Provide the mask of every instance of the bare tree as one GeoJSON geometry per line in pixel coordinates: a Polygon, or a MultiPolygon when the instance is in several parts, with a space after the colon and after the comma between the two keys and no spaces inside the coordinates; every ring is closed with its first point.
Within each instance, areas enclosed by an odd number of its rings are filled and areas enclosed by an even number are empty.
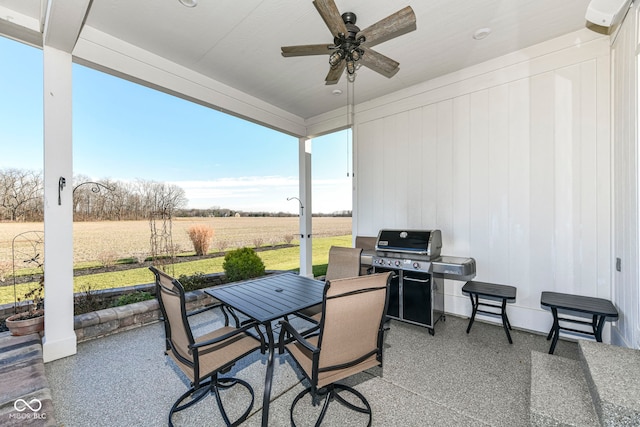
{"type": "Polygon", "coordinates": [[[0,207],[6,216],[12,221],[32,219],[34,208],[36,212],[42,212],[43,194],[43,183],[42,174],[34,171],[13,169],[0,170],[0,207]]]}
{"type": "MultiPolygon", "coordinates": [[[[153,212],[162,212],[172,218],[178,209],[183,209],[187,203],[185,191],[177,185],[147,180],[138,180],[132,183],[106,179],[99,181],[93,181],[88,176],[80,175],[74,177],[73,200],[74,220],[136,220],[146,218],[153,212]]],[[[42,175],[37,172],[9,169],[0,171],[0,219],[41,221],[43,217],[43,186],[42,175]]]]}

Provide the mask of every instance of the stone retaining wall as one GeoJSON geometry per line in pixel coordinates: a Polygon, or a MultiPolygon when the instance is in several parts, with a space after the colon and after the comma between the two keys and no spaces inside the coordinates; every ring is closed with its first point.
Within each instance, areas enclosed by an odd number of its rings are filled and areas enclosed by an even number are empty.
{"type": "MultiPolygon", "coordinates": [[[[154,299],[96,311],[74,316],[74,327],[78,342],[82,342],[135,328],[159,321],[161,317],[158,301],[154,299]]],[[[185,293],[187,311],[191,312],[220,302],[211,297],[201,289],[185,293]]],[[[94,291],[100,297],[108,299],[114,299],[123,294],[139,291],[145,291],[155,294],[155,283],[125,287],[94,291]]],[[[0,305],[0,319],[13,314],[13,304],[0,305]]],[[[220,284],[224,279],[224,273],[215,273],[208,275],[214,283],[220,284]]],[[[281,272],[279,271],[267,270],[266,275],[281,272]]]]}
{"type": "MultiPolygon", "coordinates": [[[[158,301],[155,299],[101,310],[74,316],[74,326],[78,343],[149,324],[160,320],[161,314],[158,301]]],[[[200,290],[185,293],[187,312],[212,305],[219,302],[200,290]]]]}

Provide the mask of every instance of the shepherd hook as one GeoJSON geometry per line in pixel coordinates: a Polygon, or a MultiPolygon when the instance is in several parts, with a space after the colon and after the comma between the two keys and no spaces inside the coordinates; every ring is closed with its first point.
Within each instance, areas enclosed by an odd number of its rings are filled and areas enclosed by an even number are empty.
{"type": "Polygon", "coordinates": [[[300,216],[303,216],[304,208],[304,207],[301,201],[298,197],[289,197],[288,196],[287,201],[290,201],[294,199],[298,201],[300,206],[300,216]]]}

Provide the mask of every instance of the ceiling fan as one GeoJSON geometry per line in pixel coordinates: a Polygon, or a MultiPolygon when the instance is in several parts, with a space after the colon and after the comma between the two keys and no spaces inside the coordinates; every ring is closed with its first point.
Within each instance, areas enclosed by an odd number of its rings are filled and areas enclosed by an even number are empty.
{"type": "Polygon", "coordinates": [[[339,80],[345,68],[350,77],[354,76],[357,63],[361,64],[387,77],[391,77],[396,74],[399,69],[399,63],[390,58],[375,51],[371,47],[378,44],[416,29],[416,18],[412,8],[408,6],[368,27],[362,30],[356,25],[356,15],[350,11],[340,15],[334,0],[314,0],[313,3],[334,37],[334,44],[323,44],[288,46],[281,47],[283,57],[329,54],[330,69],[325,79],[327,85],[336,84],[339,80]]]}

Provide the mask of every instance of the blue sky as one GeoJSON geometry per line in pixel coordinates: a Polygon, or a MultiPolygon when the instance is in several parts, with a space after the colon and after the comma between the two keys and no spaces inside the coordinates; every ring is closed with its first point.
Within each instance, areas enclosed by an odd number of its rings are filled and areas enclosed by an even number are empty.
{"type": "MultiPolygon", "coordinates": [[[[134,180],[139,179],[172,182],[184,188],[191,208],[219,207],[251,211],[281,211],[298,213],[297,201],[286,201],[287,197],[298,196],[298,139],[293,137],[79,65],[74,64],[73,133],[74,175],[84,175],[94,179],[134,180]]],[[[40,50],[0,37],[0,169],[10,168],[42,170],[42,54],[40,50]]],[[[313,213],[351,210],[351,183],[347,173],[350,168],[350,144],[347,131],[314,139],[312,148],[313,213]]]]}

